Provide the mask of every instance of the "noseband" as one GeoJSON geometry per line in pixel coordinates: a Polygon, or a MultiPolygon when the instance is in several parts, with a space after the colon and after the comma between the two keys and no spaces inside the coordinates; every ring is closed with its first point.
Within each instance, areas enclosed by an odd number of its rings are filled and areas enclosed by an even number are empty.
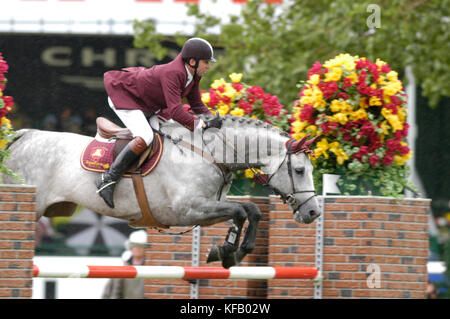
{"type": "Polygon", "coordinates": [[[298,150],[292,150],[292,145],[295,141],[295,139],[288,141],[287,152],[283,160],[276,171],[271,175],[267,178],[254,170],[253,168],[250,168],[255,175],[258,181],[262,184],[272,189],[275,194],[280,196],[284,203],[286,203],[294,207],[298,205],[294,210],[294,214],[298,210],[310,200],[317,196],[315,190],[302,190],[296,191],[295,185],[293,177],[292,170],[291,158],[292,154],[296,154],[303,153],[310,154],[313,152],[307,148],[302,148],[298,150]],[[269,184],[273,176],[279,171],[286,159],[287,159],[288,174],[290,178],[292,192],[287,194],[284,193],[277,188],[269,184]],[[300,202],[296,199],[294,195],[301,193],[314,193],[304,201],[300,202]]]}

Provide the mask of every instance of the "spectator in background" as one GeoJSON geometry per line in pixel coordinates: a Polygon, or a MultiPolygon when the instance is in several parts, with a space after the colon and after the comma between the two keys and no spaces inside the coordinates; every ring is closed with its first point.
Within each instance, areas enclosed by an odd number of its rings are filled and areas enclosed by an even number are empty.
{"type": "Polygon", "coordinates": [[[95,108],[89,108],[84,112],[83,117],[83,121],[82,134],[90,136],[95,136],[97,131],[96,119],[97,117],[97,112],[95,108]]]}
{"type": "Polygon", "coordinates": [[[426,298],[429,299],[437,299],[439,294],[439,291],[432,282],[428,282],[426,292],[426,298]]]}
{"type": "Polygon", "coordinates": [[[56,131],[58,122],[57,117],[53,114],[48,114],[44,117],[43,122],[43,130],[52,131],[56,131]]]}
{"type": "Polygon", "coordinates": [[[61,113],[59,120],[59,131],[66,132],[81,133],[82,122],[82,118],[78,115],[76,115],[72,114],[72,111],[70,107],[64,107],[61,113]]]}
{"type": "MultiPolygon", "coordinates": [[[[115,279],[110,279],[105,288],[102,298],[105,299],[144,299],[144,279],[136,279],[114,278],[115,279]]],[[[139,230],[130,234],[129,238],[125,243],[126,251],[121,255],[125,265],[140,266],[145,264],[145,249],[147,242],[147,234],[145,230],[139,230]]]]}

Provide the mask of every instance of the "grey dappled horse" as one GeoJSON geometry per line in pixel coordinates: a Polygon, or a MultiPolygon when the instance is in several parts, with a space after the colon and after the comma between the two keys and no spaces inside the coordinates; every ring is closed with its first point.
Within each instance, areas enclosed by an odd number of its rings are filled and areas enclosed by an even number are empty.
{"type": "MultiPolygon", "coordinates": [[[[150,207],[154,217],[158,222],[168,226],[210,225],[229,220],[233,221],[223,245],[211,249],[207,262],[222,260],[222,265],[227,268],[239,263],[254,247],[257,226],[262,214],[255,204],[231,201],[225,199],[230,187],[232,171],[249,167],[261,169],[269,186],[289,204],[294,213],[294,219],[301,223],[310,223],[320,215],[312,178],[312,167],[307,152],[308,141],[295,141],[286,134],[267,124],[257,120],[226,116],[220,129],[197,130],[192,133],[177,123],[161,123],[161,131],[169,136],[164,139],[164,151],[157,167],[143,179],[150,207]],[[178,139],[185,141],[212,155],[217,163],[223,163],[222,170],[206,158],[179,145],[178,139]],[[240,235],[246,218],[249,223],[240,247],[240,235]]],[[[116,187],[114,200],[116,204],[114,209],[109,208],[96,192],[95,181],[99,173],[86,171],[80,165],[80,156],[85,147],[94,138],[72,133],[43,131],[32,129],[18,130],[14,143],[8,145],[12,155],[5,164],[22,177],[27,184],[37,186],[36,207],[37,217],[71,216],[77,204],[99,213],[133,222],[142,217],[130,178],[122,178],[116,187]]],[[[18,183],[5,176],[4,181],[11,183],[18,183]]],[[[206,120],[210,116],[201,116],[206,120]]]]}

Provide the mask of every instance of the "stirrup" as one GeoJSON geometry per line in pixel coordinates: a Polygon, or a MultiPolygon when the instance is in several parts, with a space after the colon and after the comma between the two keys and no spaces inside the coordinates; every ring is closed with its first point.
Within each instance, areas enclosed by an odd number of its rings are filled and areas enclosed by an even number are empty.
{"type": "Polygon", "coordinates": [[[117,183],[116,181],[112,181],[103,186],[95,192],[98,194],[99,193],[108,187],[112,185],[117,183]]]}
{"type": "MultiPolygon", "coordinates": [[[[112,181],[104,185],[95,192],[98,194],[105,189],[110,186],[118,182],[116,181],[112,181]]],[[[103,183],[105,182],[104,177],[104,173],[102,173],[101,176],[101,182],[103,183]]]]}

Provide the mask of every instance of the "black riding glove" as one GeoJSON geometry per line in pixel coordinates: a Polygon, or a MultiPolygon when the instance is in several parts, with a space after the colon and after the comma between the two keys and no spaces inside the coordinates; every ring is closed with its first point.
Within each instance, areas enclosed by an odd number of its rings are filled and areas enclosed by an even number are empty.
{"type": "Polygon", "coordinates": [[[205,120],[206,127],[203,129],[206,130],[210,128],[215,128],[220,129],[222,126],[222,119],[220,117],[216,117],[210,120],[206,121],[205,120]]]}

